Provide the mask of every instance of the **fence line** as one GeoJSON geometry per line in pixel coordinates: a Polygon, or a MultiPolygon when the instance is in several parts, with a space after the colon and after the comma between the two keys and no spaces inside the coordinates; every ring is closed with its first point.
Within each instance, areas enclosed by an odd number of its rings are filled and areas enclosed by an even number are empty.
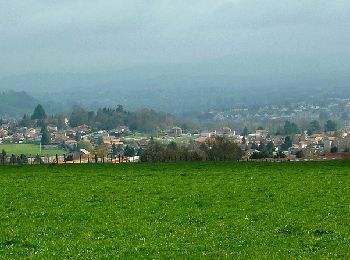
{"type": "Polygon", "coordinates": [[[19,156],[12,154],[10,156],[0,155],[0,165],[21,165],[26,164],[30,165],[35,164],[87,164],[89,163],[94,164],[115,163],[138,162],[138,157],[131,157],[131,159],[120,154],[116,155],[108,154],[110,155],[100,157],[96,154],[88,155],[73,155],[69,154],[57,155],[59,154],[53,155],[31,155],[27,156],[23,154],[19,156]]]}
{"type": "MultiPolygon", "coordinates": [[[[25,164],[29,165],[38,164],[104,164],[108,163],[111,164],[133,162],[138,162],[140,161],[138,156],[134,157],[125,157],[120,154],[116,155],[110,154],[106,156],[99,157],[97,154],[83,155],[69,154],[57,155],[34,155],[24,156],[26,155],[17,156],[13,154],[9,156],[5,156],[0,154],[0,165],[21,165],[25,164]]],[[[286,162],[291,160],[284,158],[266,158],[264,159],[242,159],[236,161],[262,162],[286,162]]],[[[163,161],[166,162],[176,162],[176,160],[163,161]]],[[[189,159],[185,161],[193,161],[192,158],[187,158],[189,159]]],[[[208,158],[204,158],[203,161],[208,161],[208,158]]]]}

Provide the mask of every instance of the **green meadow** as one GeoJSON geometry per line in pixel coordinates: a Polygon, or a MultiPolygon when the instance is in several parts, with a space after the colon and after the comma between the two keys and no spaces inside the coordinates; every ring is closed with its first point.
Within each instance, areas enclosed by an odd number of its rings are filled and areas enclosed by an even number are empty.
{"type": "Polygon", "coordinates": [[[42,149],[40,154],[40,145],[36,144],[0,144],[0,153],[3,149],[6,151],[7,155],[16,154],[14,155],[19,155],[23,154],[28,156],[29,155],[33,155],[33,156],[38,154],[45,155],[57,155],[55,154],[61,155],[65,153],[65,151],[61,150],[48,150],[42,149]]]}
{"type": "Polygon", "coordinates": [[[350,161],[329,161],[325,162],[286,163],[216,162],[165,164],[129,164],[0,166],[0,259],[210,259],[350,259],[350,161]]]}

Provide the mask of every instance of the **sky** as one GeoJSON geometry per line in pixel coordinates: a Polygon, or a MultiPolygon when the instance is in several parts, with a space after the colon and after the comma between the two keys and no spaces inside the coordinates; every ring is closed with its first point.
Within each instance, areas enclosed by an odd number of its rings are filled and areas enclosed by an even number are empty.
{"type": "Polygon", "coordinates": [[[165,64],[198,63],[228,58],[241,59],[248,57],[260,57],[272,66],[280,59],[287,64],[290,60],[307,59],[330,64],[336,66],[340,69],[345,68],[350,57],[350,0],[183,0],[130,0],[126,1],[110,0],[0,0],[0,77],[19,74],[42,72],[91,72],[118,69],[142,65],[165,64]]]}

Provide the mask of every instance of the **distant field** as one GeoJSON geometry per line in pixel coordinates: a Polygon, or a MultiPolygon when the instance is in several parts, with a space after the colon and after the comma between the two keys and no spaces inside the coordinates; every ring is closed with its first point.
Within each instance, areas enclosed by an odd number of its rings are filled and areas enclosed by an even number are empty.
{"type": "MultiPolygon", "coordinates": [[[[40,154],[40,145],[32,144],[0,144],[0,152],[4,149],[8,155],[13,154],[19,155],[22,154],[29,155],[33,155],[40,154]]],[[[53,155],[57,154],[61,155],[65,153],[63,150],[48,150],[42,149],[41,154],[44,155],[53,155]]]]}
{"type": "Polygon", "coordinates": [[[202,258],[257,259],[350,259],[350,161],[330,161],[326,162],[286,163],[186,163],[174,164],[62,165],[0,166],[0,259],[32,258],[37,259],[194,259],[202,258]]]}

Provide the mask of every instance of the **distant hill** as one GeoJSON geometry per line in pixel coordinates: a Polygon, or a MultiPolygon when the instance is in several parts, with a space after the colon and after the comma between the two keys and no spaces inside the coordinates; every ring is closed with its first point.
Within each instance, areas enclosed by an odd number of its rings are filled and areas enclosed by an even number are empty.
{"type": "Polygon", "coordinates": [[[49,103],[51,111],[60,111],[69,109],[72,104],[79,104],[93,109],[106,106],[113,107],[119,104],[130,110],[145,107],[175,113],[182,113],[190,111],[200,111],[212,109],[227,109],[237,105],[256,105],[283,103],[290,101],[306,101],[319,100],[330,97],[350,97],[350,75],[346,72],[350,69],[348,61],[328,63],[324,62],[321,57],[319,61],[309,60],[291,60],[273,61],[258,57],[250,57],[245,60],[237,60],[231,57],[226,59],[204,62],[196,64],[177,64],[142,66],[122,70],[88,73],[42,73],[12,76],[0,79],[0,90],[8,90],[25,91],[43,103],[49,103]]]}
{"type": "Polygon", "coordinates": [[[33,97],[24,92],[8,91],[6,92],[0,92],[0,116],[3,117],[18,117],[26,113],[31,113],[36,105],[38,104],[38,100],[33,97]]]}

